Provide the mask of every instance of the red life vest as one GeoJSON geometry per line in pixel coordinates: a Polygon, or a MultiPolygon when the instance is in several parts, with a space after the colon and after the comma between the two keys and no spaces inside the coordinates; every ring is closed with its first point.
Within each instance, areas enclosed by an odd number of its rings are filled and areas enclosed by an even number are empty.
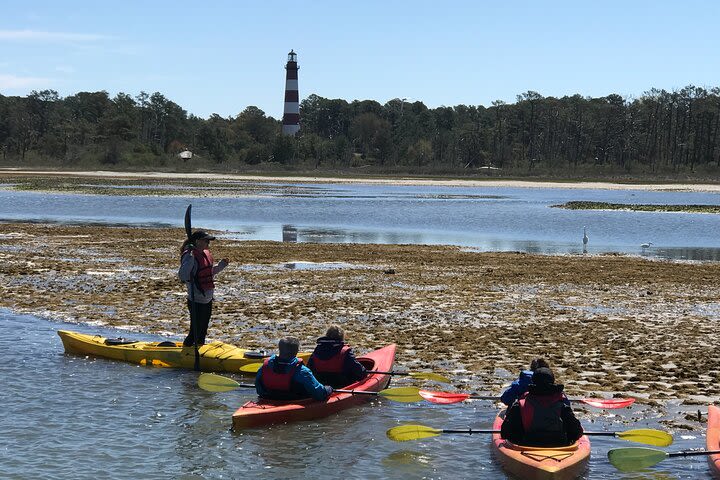
{"type": "Polygon", "coordinates": [[[567,444],[567,435],[561,415],[564,404],[564,394],[560,392],[549,395],[531,395],[526,392],[519,401],[522,423],[524,431],[524,445],[537,445],[546,446],[567,444]]]}
{"type": "Polygon", "coordinates": [[[312,367],[313,372],[322,373],[343,373],[343,368],[345,359],[350,348],[348,345],[343,345],[341,349],[333,356],[327,359],[321,359],[316,356],[314,352],[311,357],[312,367]]]}
{"type": "Polygon", "coordinates": [[[210,251],[208,250],[201,250],[197,248],[185,250],[182,255],[188,254],[188,253],[192,254],[197,263],[197,269],[195,277],[195,285],[203,293],[210,290],[213,290],[215,286],[214,284],[212,271],[213,269],[214,260],[210,251]]]}
{"type": "Polygon", "coordinates": [[[261,381],[264,388],[270,392],[285,393],[289,393],[293,390],[291,388],[292,378],[297,371],[302,367],[303,363],[299,358],[297,363],[285,373],[278,373],[273,370],[272,366],[269,365],[269,358],[266,358],[263,363],[261,377],[261,381]]]}

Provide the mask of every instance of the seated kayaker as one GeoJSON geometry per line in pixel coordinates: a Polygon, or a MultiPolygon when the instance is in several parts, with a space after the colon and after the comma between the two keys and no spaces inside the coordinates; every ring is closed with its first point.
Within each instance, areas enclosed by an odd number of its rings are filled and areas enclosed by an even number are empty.
{"type": "Polygon", "coordinates": [[[555,379],[551,369],[542,367],[535,370],[532,376],[532,382],[529,386],[528,391],[507,410],[501,429],[501,438],[508,440],[513,443],[525,446],[534,446],[551,447],[571,445],[582,436],[583,430],[569,405],[563,392],[564,386],[560,384],[555,384],[555,379]]]}
{"type": "Polygon", "coordinates": [[[344,332],[341,327],[334,325],[329,327],[324,337],[320,337],[317,341],[317,345],[308,362],[308,366],[319,381],[324,384],[337,388],[343,387],[362,379],[367,375],[365,367],[357,361],[351,348],[344,343],[344,332]]]}
{"type": "Polygon", "coordinates": [[[293,400],[312,397],[316,400],[325,400],[332,392],[332,387],[321,384],[314,376],[310,369],[303,365],[302,360],[296,357],[300,347],[299,340],[293,337],[287,337],[280,340],[278,345],[279,354],[266,359],[256,375],[255,384],[258,396],[262,398],[280,400],[293,400]]]}
{"type": "MultiPolygon", "coordinates": [[[[548,362],[542,358],[537,358],[532,360],[528,370],[522,370],[519,375],[518,379],[512,382],[510,386],[503,392],[500,398],[501,402],[508,406],[510,406],[526,392],[527,392],[532,379],[533,372],[539,368],[550,368],[548,362]]],[[[570,405],[569,399],[566,404],[570,405]]]]}

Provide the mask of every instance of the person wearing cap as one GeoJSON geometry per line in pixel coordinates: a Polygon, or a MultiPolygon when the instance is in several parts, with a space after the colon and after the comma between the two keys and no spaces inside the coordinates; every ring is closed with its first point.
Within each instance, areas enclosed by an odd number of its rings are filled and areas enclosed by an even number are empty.
{"type": "Polygon", "coordinates": [[[294,400],[306,398],[312,398],[319,401],[326,400],[332,392],[334,388],[322,384],[316,379],[311,370],[304,365],[302,360],[296,357],[300,346],[298,338],[293,337],[287,337],[280,340],[278,344],[279,355],[273,355],[264,361],[262,366],[257,372],[255,382],[256,390],[259,397],[267,399],[280,400],[294,400]]]}
{"type": "Polygon", "coordinates": [[[545,366],[535,370],[527,392],[522,395],[506,412],[501,429],[501,437],[515,444],[525,446],[554,447],[572,445],[582,436],[583,430],[563,392],[564,388],[563,384],[555,384],[555,377],[551,370],[545,366]]]}
{"type": "Polygon", "coordinates": [[[190,329],[189,333],[183,342],[183,346],[204,345],[212,310],[214,287],[214,276],[221,272],[229,263],[228,258],[223,258],[216,265],[209,249],[209,242],[216,239],[204,231],[198,230],[191,235],[182,245],[180,267],[178,271],[179,278],[187,285],[188,293],[187,303],[190,314],[190,329]]]}
{"type": "MultiPolygon", "coordinates": [[[[522,370],[519,375],[518,379],[512,382],[510,386],[503,392],[500,398],[501,402],[507,406],[510,406],[526,392],[528,391],[529,386],[532,381],[532,376],[535,370],[542,367],[549,368],[548,362],[542,358],[534,358],[531,362],[528,370],[522,370]]],[[[570,404],[569,399],[567,401],[568,407],[570,404]]]]}
{"type": "Polygon", "coordinates": [[[367,375],[365,367],[357,361],[351,347],[344,343],[344,332],[342,328],[336,325],[332,325],[328,329],[325,336],[318,339],[317,344],[308,362],[308,366],[320,382],[330,385],[335,388],[343,387],[362,379],[367,375]]]}

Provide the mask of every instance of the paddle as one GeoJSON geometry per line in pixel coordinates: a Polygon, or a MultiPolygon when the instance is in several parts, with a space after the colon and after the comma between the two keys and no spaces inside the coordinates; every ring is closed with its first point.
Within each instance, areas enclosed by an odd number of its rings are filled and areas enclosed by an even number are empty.
{"type": "MultiPolygon", "coordinates": [[[[438,374],[430,372],[412,372],[380,371],[371,370],[366,372],[369,374],[382,374],[403,376],[407,376],[412,378],[435,381],[442,383],[451,383],[448,378],[438,374]]],[[[250,363],[240,367],[239,371],[245,373],[255,373],[262,367],[263,363],[250,363]]]]}
{"type": "MultiPolygon", "coordinates": [[[[460,393],[420,390],[419,395],[429,402],[439,404],[449,404],[458,403],[468,399],[491,400],[498,401],[500,397],[494,396],[473,395],[465,393],[460,393]]],[[[571,402],[577,402],[586,404],[594,407],[608,409],[614,409],[627,407],[631,405],[635,402],[635,398],[626,398],[622,399],[618,398],[611,399],[593,398],[570,399],[571,402]]]]}
{"type": "MultiPolygon", "coordinates": [[[[400,442],[437,436],[441,434],[491,434],[500,433],[500,430],[475,430],[471,429],[463,430],[438,429],[421,425],[401,425],[403,426],[393,427],[387,431],[387,436],[392,440],[400,442]]],[[[666,432],[658,430],[648,429],[636,429],[619,432],[591,432],[585,431],[583,435],[594,436],[613,436],[620,439],[657,446],[669,446],[672,442],[672,436],[666,432]]]]}
{"type": "MultiPolygon", "coordinates": [[[[194,352],[195,356],[194,363],[194,371],[200,371],[200,358],[198,345],[197,341],[198,337],[197,332],[197,318],[196,306],[194,300],[194,286],[192,282],[189,286],[189,292],[191,324],[193,330],[194,344],[194,352]]],[[[184,218],[184,225],[188,241],[190,239],[192,234],[191,223],[191,210],[192,206],[190,203],[186,210],[184,218]]]]}
{"type": "MultiPolygon", "coordinates": [[[[355,395],[371,395],[384,397],[394,401],[406,403],[421,401],[422,399],[418,393],[419,388],[413,387],[399,387],[379,391],[379,392],[370,391],[354,390],[334,389],[333,392],[342,393],[347,393],[355,395]]],[[[256,388],[254,384],[239,383],[232,379],[220,375],[208,373],[202,373],[198,379],[198,386],[206,390],[214,392],[224,392],[233,390],[239,388],[256,388]]]]}
{"type": "Polygon", "coordinates": [[[626,472],[634,471],[650,467],[668,458],[684,456],[694,456],[720,454],[720,450],[704,451],[685,451],[670,453],[657,449],[638,447],[631,447],[627,448],[618,448],[609,450],[608,454],[608,458],[612,465],[621,471],[626,472]]]}

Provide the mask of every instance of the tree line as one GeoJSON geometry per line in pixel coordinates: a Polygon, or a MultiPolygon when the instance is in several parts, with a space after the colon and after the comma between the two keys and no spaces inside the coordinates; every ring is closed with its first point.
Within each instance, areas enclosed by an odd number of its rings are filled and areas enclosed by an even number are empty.
{"type": "Polygon", "coordinates": [[[258,167],[280,170],[356,170],[371,173],[463,174],[482,172],[503,175],[539,175],[572,176],[636,173],[669,175],[681,173],[714,174],[720,163],[720,89],[689,86],[677,91],[651,90],[632,100],[615,94],[597,98],[578,96],[546,97],[532,91],[518,95],[515,104],[495,101],[491,106],[426,107],[422,102],[393,99],[384,104],[369,100],[351,102],[311,95],[301,102],[301,132],[295,137],[282,136],[280,121],[266,115],[261,109],[251,106],[232,118],[213,115],[204,119],[191,114],[159,93],[131,96],[122,92],[111,98],[107,92],[81,92],[62,99],[55,90],[34,91],[26,97],[0,95],[0,145],[3,165],[54,165],[68,167],[109,166],[119,168],[197,168],[240,170],[258,167]],[[192,160],[178,159],[177,154],[187,149],[195,153],[192,160]]]}

